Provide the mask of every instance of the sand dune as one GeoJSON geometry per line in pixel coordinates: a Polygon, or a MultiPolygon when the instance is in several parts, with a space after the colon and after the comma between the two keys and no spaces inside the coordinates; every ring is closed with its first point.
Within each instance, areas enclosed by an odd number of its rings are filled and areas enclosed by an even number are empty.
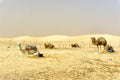
{"type": "Polygon", "coordinates": [[[42,36],[41,41],[57,41],[64,40],[68,38],[69,38],[69,36],[63,35],[53,35],[51,36],[43,37],[42,36]]]}
{"type": "Polygon", "coordinates": [[[96,38],[100,37],[104,37],[107,41],[112,41],[112,40],[116,41],[120,41],[120,36],[117,36],[105,34],[100,35],[102,34],[92,34],[90,35],[85,35],[77,36],[73,36],[59,35],[54,35],[42,37],[38,37],[24,36],[13,38],[0,38],[0,40],[8,40],[12,39],[14,41],[23,41],[21,40],[26,41],[30,41],[28,40],[35,41],[37,40],[42,41],[86,41],[84,42],[90,41],[91,36],[92,37],[96,37],[96,38]]]}
{"type": "Polygon", "coordinates": [[[117,36],[105,34],[91,34],[87,35],[83,35],[77,36],[73,36],[59,35],[55,35],[40,37],[35,37],[27,36],[23,36],[12,38],[0,38],[1,43],[3,40],[4,44],[6,41],[6,43],[13,42],[11,43],[24,42],[39,42],[37,43],[42,42],[46,42],[53,41],[53,42],[57,41],[60,42],[58,41],[67,42],[74,42],[83,43],[87,43],[87,44],[91,43],[91,37],[96,37],[94,38],[103,37],[109,42],[107,43],[113,45],[118,44],[116,45],[120,44],[120,36],[117,36]]]}

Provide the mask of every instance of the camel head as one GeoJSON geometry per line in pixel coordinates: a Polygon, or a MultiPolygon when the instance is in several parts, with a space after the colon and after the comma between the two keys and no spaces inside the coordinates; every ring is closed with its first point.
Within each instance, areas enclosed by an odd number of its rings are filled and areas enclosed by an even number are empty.
{"type": "Polygon", "coordinates": [[[97,45],[97,39],[96,41],[95,37],[91,37],[92,43],[95,45],[97,45]]]}
{"type": "Polygon", "coordinates": [[[95,37],[91,37],[92,43],[96,45],[96,41],[95,37]]]}
{"type": "Polygon", "coordinates": [[[18,45],[18,49],[21,50],[22,48],[21,47],[21,43],[17,43],[18,45]]]}

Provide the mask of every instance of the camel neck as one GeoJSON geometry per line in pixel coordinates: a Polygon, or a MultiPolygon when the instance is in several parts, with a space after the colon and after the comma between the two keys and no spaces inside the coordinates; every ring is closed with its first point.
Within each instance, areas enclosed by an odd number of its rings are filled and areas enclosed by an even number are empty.
{"type": "Polygon", "coordinates": [[[95,44],[96,44],[96,40],[92,40],[92,43],[95,44]]]}
{"type": "Polygon", "coordinates": [[[21,50],[22,49],[20,44],[18,44],[18,49],[21,50]]]}

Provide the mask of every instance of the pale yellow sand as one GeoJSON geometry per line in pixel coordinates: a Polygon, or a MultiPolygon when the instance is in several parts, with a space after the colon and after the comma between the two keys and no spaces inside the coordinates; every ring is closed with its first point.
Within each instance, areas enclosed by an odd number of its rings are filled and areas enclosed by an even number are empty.
{"type": "Polygon", "coordinates": [[[57,49],[55,49],[51,50],[42,48],[37,44],[37,46],[40,52],[44,54],[44,57],[42,58],[33,57],[29,57],[25,55],[19,55],[19,51],[15,43],[17,43],[17,41],[22,41],[24,38],[24,43],[27,42],[28,39],[34,43],[34,44],[37,43],[33,41],[36,41],[37,37],[21,37],[12,39],[0,39],[1,40],[0,51],[0,80],[120,80],[120,76],[119,78],[120,72],[120,51],[119,45],[120,37],[109,35],[93,35],[73,36],[63,36],[63,37],[59,35],[57,38],[57,36],[52,36],[52,40],[47,38],[51,38],[50,36],[45,38],[46,37],[42,37],[38,38],[38,41],[40,41],[44,40],[44,42],[49,40],[51,41],[53,40],[54,45],[57,46],[57,49]],[[100,37],[98,36],[103,36],[110,42],[112,43],[109,43],[115,47],[113,48],[117,51],[114,53],[95,54],[95,48],[97,47],[87,44],[91,42],[90,38],[91,36],[100,37]],[[72,42],[79,42],[81,45],[81,48],[71,48],[71,47],[67,45],[72,42]],[[62,44],[65,43],[67,43],[68,44],[63,47],[58,45],[61,44],[62,44]],[[6,48],[10,45],[10,42],[12,42],[10,48],[6,48]],[[13,42],[15,45],[12,45],[13,42]],[[82,45],[82,42],[83,43],[85,44],[82,45]],[[3,40],[4,42],[4,43],[2,42],[3,40]],[[57,41],[59,42],[54,42],[57,41]],[[59,44],[57,43],[60,42],[59,44]],[[59,36],[59,40],[58,38],[59,36]]]}

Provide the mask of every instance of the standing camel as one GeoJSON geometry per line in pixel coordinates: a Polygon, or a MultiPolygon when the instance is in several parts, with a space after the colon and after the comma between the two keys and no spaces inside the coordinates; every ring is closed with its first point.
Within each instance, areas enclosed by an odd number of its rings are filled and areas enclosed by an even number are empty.
{"type": "Polygon", "coordinates": [[[101,45],[103,45],[104,49],[103,51],[105,51],[107,45],[107,41],[104,39],[106,38],[100,37],[96,40],[95,37],[92,37],[91,39],[93,44],[96,45],[97,45],[98,49],[98,51],[101,51],[101,45]]]}

